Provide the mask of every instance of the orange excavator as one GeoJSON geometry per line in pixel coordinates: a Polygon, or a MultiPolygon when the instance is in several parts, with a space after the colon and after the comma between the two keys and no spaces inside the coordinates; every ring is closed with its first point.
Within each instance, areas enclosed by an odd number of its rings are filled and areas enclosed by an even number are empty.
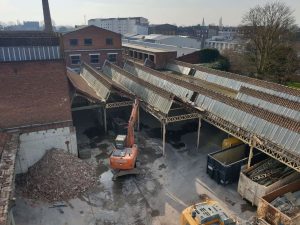
{"type": "Polygon", "coordinates": [[[115,141],[115,145],[109,160],[110,160],[110,166],[114,174],[113,179],[114,181],[117,177],[132,174],[139,174],[139,171],[136,167],[137,158],[138,154],[138,147],[135,143],[134,134],[134,126],[136,122],[138,114],[139,101],[137,98],[133,104],[127,130],[127,135],[117,135],[115,141]]]}

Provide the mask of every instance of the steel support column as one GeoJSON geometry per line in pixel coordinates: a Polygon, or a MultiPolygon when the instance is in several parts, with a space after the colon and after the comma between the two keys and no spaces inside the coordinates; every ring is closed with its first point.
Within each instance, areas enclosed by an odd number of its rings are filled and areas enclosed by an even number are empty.
{"type": "Polygon", "coordinates": [[[252,159],[253,157],[253,148],[254,148],[251,144],[250,148],[250,152],[249,155],[247,168],[250,168],[252,159]]]}
{"type": "Polygon", "coordinates": [[[104,114],[103,112],[104,119],[103,117],[104,121],[104,124],[105,134],[107,134],[107,116],[106,112],[107,114],[106,109],[104,106],[103,110],[104,114]]]}
{"type": "Polygon", "coordinates": [[[163,142],[163,156],[165,156],[165,145],[166,139],[165,141],[166,128],[166,124],[163,120],[162,124],[162,128],[163,132],[162,130],[163,142]]]}
{"type": "Polygon", "coordinates": [[[201,122],[201,118],[199,117],[198,127],[197,140],[197,149],[199,149],[200,140],[200,136],[201,122]]]}
{"type": "Polygon", "coordinates": [[[140,131],[140,108],[138,105],[137,114],[137,131],[140,131]]]}

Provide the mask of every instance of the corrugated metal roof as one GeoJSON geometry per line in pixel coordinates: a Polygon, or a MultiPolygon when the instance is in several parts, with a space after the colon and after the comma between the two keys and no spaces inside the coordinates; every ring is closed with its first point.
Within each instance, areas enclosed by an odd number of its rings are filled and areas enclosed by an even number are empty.
{"type": "Polygon", "coordinates": [[[132,63],[132,62],[127,61],[124,65],[124,70],[125,70],[130,73],[135,75],[140,78],[156,86],[168,91],[172,93],[183,100],[184,101],[190,101],[191,98],[194,92],[194,91],[191,90],[182,86],[175,84],[174,83],[162,78],[163,74],[149,68],[132,63]],[[157,76],[155,75],[160,74],[157,76]]]}
{"type": "Polygon", "coordinates": [[[61,58],[60,47],[58,46],[28,46],[20,47],[22,46],[17,46],[15,47],[0,47],[0,62],[21,61],[43,60],[48,60],[59,59],[61,58]]]}
{"type": "Polygon", "coordinates": [[[194,76],[200,79],[230,88],[238,91],[242,86],[243,86],[263,92],[283,98],[288,99],[294,101],[300,102],[300,91],[298,90],[274,83],[260,80],[222,71],[211,69],[200,66],[182,62],[177,61],[169,62],[168,68],[173,69],[178,72],[182,71],[183,67],[188,68],[192,68],[197,69],[194,76]]]}
{"type": "Polygon", "coordinates": [[[177,64],[173,63],[169,63],[166,65],[166,69],[180,73],[186,75],[188,75],[191,69],[191,68],[177,64]]]}
{"type": "Polygon", "coordinates": [[[242,87],[240,91],[236,97],[236,99],[267,110],[286,117],[293,119],[297,121],[300,121],[300,103],[292,101],[275,96],[271,95],[251,89],[243,87],[242,87]]]}
{"type": "Polygon", "coordinates": [[[123,86],[130,91],[140,98],[149,105],[155,110],[166,115],[167,115],[172,105],[173,101],[174,95],[143,80],[131,74],[115,65],[110,63],[106,61],[102,69],[104,73],[108,76],[112,78],[112,80],[119,84],[123,86]]]}
{"type": "Polygon", "coordinates": [[[67,76],[69,80],[72,85],[76,90],[77,91],[92,101],[103,101],[103,99],[97,95],[96,91],[86,83],[86,81],[80,76],[76,73],[68,69],[67,72],[67,76]]]}
{"type": "Polygon", "coordinates": [[[196,101],[196,105],[205,109],[221,118],[226,120],[237,126],[242,128],[261,137],[265,138],[277,144],[283,148],[290,151],[300,155],[300,133],[270,122],[246,112],[237,108],[204,95],[199,95],[196,101]]]}
{"type": "Polygon", "coordinates": [[[96,71],[91,67],[86,64],[83,64],[81,68],[80,76],[87,82],[87,84],[95,90],[98,96],[102,98],[102,101],[106,101],[108,98],[110,93],[111,87],[111,83],[109,80],[105,79],[98,74],[101,72],[97,71],[96,71]]]}

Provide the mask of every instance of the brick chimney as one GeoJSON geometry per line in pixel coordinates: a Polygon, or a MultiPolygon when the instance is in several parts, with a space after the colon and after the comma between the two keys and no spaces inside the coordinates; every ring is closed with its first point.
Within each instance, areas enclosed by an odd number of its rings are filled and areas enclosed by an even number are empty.
{"type": "Polygon", "coordinates": [[[43,7],[44,21],[44,27],[45,25],[44,30],[47,32],[52,32],[53,30],[51,19],[50,11],[49,6],[48,0],[42,0],[43,7]]]}

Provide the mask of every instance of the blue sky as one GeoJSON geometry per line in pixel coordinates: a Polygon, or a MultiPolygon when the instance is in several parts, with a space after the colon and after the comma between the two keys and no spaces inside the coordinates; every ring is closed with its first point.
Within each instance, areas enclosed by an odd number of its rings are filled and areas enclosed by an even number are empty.
{"type": "MultiPolygon", "coordinates": [[[[206,24],[213,23],[218,24],[219,19],[222,15],[224,25],[236,25],[240,24],[242,15],[250,8],[259,3],[263,3],[270,0],[49,0],[50,7],[52,18],[57,25],[65,25],[84,24],[84,14],[87,20],[93,18],[140,16],[147,17],[152,24],[164,23],[168,23],[180,25],[192,25],[201,23],[204,16],[206,24]]],[[[41,0],[0,0],[0,21],[7,22],[11,21],[36,20],[41,21],[43,20],[41,0]]],[[[294,10],[294,15],[296,18],[296,23],[300,25],[300,0],[282,0],[294,10]]]]}

